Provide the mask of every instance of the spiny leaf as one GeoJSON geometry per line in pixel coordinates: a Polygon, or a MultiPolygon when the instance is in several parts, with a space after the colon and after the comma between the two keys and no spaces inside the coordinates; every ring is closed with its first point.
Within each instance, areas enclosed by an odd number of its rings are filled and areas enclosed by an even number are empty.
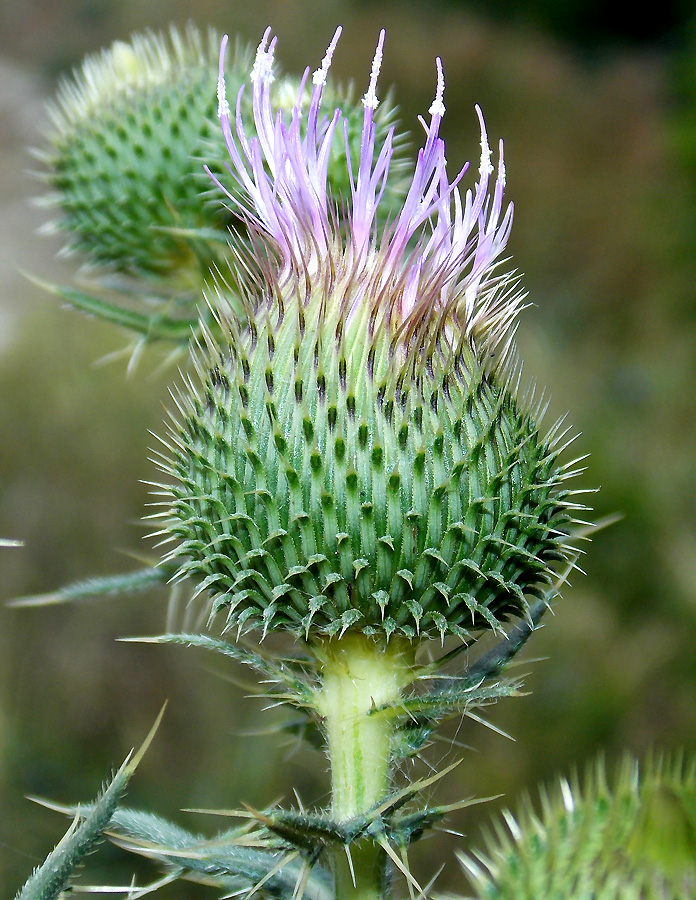
{"type": "Polygon", "coordinates": [[[143,335],[150,341],[161,340],[188,343],[194,330],[198,325],[198,319],[174,319],[162,314],[148,315],[107,301],[102,298],[76,289],[54,284],[23,271],[22,274],[30,281],[42,289],[59,297],[73,308],[99,319],[143,335]]]}
{"type": "Polygon", "coordinates": [[[56,900],[69,885],[70,879],[75,869],[93,849],[107,828],[131,777],[154,737],[164,712],[163,708],[145,741],[137,753],[129,755],[110,782],[101,792],[86,814],[82,814],[79,807],[75,811],[73,821],[69,829],[41,866],[35,870],[16,896],[16,900],[56,900]]]}
{"type": "Polygon", "coordinates": [[[270,811],[263,812],[246,807],[260,824],[292,845],[306,852],[332,844],[348,844],[365,829],[369,817],[357,817],[347,822],[338,822],[327,816],[302,813],[291,810],[274,809],[270,811]]]}
{"type": "MultiPolygon", "coordinates": [[[[290,900],[300,874],[301,864],[277,842],[267,841],[268,846],[259,848],[263,841],[254,836],[247,838],[248,825],[221,832],[209,839],[202,835],[191,832],[157,815],[128,808],[119,808],[114,810],[104,833],[119,847],[152,860],[163,866],[174,876],[211,885],[229,891],[244,890],[245,894],[262,883],[263,895],[284,900],[290,900]]],[[[329,874],[318,867],[313,867],[304,895],[309,900],[332,900],[329,874]]],[[[89,811],[63,807],[61,811],[70,814],[89,811]]]]}
{"type": "Polygon", "coordinates": [[[437,719],[459,712],[465,713],[469,709],[491,704],[503,697],[520,696],[520,680],[501,681],[496,684],[476,688],[469,685],[469,679],[466,677],[461,680],[457,679],[449,680],[447,688],[423,694],[404,698],[396,703],[384,705],[374,709],[373,713],[386,713],[396,716],[410,715],[414,716],[425,715],[437,719]]]}
{"type": "Polygon", "coordinates": [[[389,823],[389,836],[399,847],[405,847],[419,839],[425,831],[441,820],[451,812],[498,799],[501,795],[494,795],[489,797],[477,798],[469,798],[452,804],[428,807],[398,817],[389,823]]]}
{"type": "Polygon", "coordinates": [[[13,607],[42,606],[66,603],[89,597],[116,596],[136,593],[164,583],[171,577],[172,571],[165,566],[157,566],[119,575],[91,578],[75,582],[48,593],[21,597],[9,601],[8,605],[13,607]]]}
{"type": "Polygon", "coordinates": [[[275,661],[251,649],[203,634],[192,634],[184,633],[122,639],[131,642],[162,644],[170,643],[206,649],[216,652],[252,668],[263,675],[286,686],[292,695],[292,702],[299,702],[303,705],[312,704],[314,693],[306,676],[299,674],[299,666],[292,666],[288,660],[275,661]]]}

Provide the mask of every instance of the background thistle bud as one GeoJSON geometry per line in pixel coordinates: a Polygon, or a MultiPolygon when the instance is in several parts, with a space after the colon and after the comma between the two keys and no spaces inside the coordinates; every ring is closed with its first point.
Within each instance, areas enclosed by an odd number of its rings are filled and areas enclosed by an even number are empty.
{"type": "MultiPolygon", "coordinates": [[[[79,70],[63,81],[53,106],[48,109],[51,126],[46,149],[40,154],[48,168],[45,178],[53,190],[44,202],[58,210],[59,215],[48,227],[66,234],[66,250],[78,253],[87,264],[127,274],[180,278],[193,270],[195,284],[200,283],[200,271],[188,239],[173,233],[172,229],[222,228],[228,218],[220,203],[206,208],[201,193],[202,181],[194,174],[201,169],[208,145],[216,134],[214,92],[210,72],[219,39],[213,31],[205,38],[192,26],[183,35],[172,28],[168,36],[150,33],[134,36],[86,59],[79,70]]],[[[229,69],[230,80],[240,79],[247,68],[247,57],[239,48],[229,69]]]]}
{"type": "Polygon", "coordinates": [[[528,600],[551,581],[553,563],[566,555],[570,515],[554,436],[542,436],[530,400],[518,395],[519,372],[511,336],[524,297],[514,278],[497,273],[497,263],[510,231],[512,209],[503,210],[504,170],[501,145],[497,176],[490,192],[491,154],[482,117],[482,155],[478,183],[462,197],[457,186],[464,172],[450,182],[438,130],[444,110],[442,69],[426,135],[403,206],[381,232],[375,225],[375,208],[390,169],[390,135],[377,145],[373,120],[381,38],[366,96],[359,168],[351,182],[352,203],[340,205],[327,186],[325,160],[340,128],[338,112],[329,121],[320,115],[321,94],[338,33],[317,73],[305,127],[296,111],[281,129],[269,105],[274,42],[261,44],[252,73],[257,138],[249,139],[240,120],[233,136],[220,63],[220,115],[235,176],[247,194],[237,205],[256,234],[243,318],[236,315],[222,283],[210,305],[217,310],[221,339],[209,338],[195,360],[202,387],[183,389],[164,467],[176,480],[165,489],[165,532],[178,541],[168,558],[178,561],[178,578],[191,577],[215,595],[214,611],[226,611],[228,626],[286,629],[309,637],[357,630],[369,635],[465,635],[469,629],[497,628],[504,619],[528,613],[528,600]]]}

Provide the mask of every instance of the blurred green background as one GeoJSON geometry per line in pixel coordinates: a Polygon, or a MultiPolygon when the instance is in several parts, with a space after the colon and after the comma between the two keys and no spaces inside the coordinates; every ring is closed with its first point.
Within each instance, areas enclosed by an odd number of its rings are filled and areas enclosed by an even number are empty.
{"type": "MultiPolygon", "coordinates": [[[[183,807],[234,807],[243,799],[260,808],[297,787],[305,802],[324,802],[327,785],[322,757],[265,732],[278,720],[223,676],[233,673],[192,651],[116,643],[118,636],[158,632],[163,626],[167,597],[158,595],[34,610],[5,608],[8,597],[49,590],[72,580],[134,568],[130,555],[150,553],[140,521],[155,468],[147,461],[150,429],[162,431],[163,407],[175,370],[159,371],[157,350],[127,379],[125,360],[98,363],[127,344],[124,336],[69,312],[21,278],[17,266],[65,284],[74,277],[74,265],[56,258],[57,242],[36,235],[42,213],[27,202],[42,189],[27,173],[34,165],[25,147],[40,144],[44,100],[53,94],[55,77],[90,52],[135,30],[189,20],[238,33],[254,44],[269,22],[279,36],[279,57],[290,72],[318,63],[337,23],[345,26],[333,72],[363,89],[380,27],[388,30],[382,85],[394,84],[404,123],[418,133],[417,115],[428,109],[435,87],[434,55],[442,56],[447,81],[445,130],[451,167],[479,155],[475,102],[483,106],[491,139],[504,136],[509,189],[517,209],[511,249],[535,307],[526,311],[518,334],[528,378],[547,388],[550,421],[567,410],[579,436],[575,451],[592,454],[582,486],[602,488],[592,499],[596,517],[620,511],[624,519],[596,537],[571,587],[527,652],[529,697],[503,702],[489,718],[516,738],[510,741],[468,720],[451,731],[472,750],[438,796],[505,793],[505,799],[455,816],[450,824],[473,846],[482,817],[559,771],[568,772],[602,752],[612,761],[626,749],[641,755],[653,746],[696,749],[696,66],[696,24],[690,3],[661,3],[649,16],[613,17],[600,2],[356,2],[291,0],[154,2],[138,0],[2,0],[0,18],[0,536],[21,539],[25,547],[0,551],[0,894],[10,897],[68,824],[25,800],[27,793],[69,802],[91,798],[109,769],[143,738],[165,698],[170,701],[163,726],[132,785],[130,800],[203,829],[209,821],[176,812],[183,807]]],[[[462,841],[444,834],[425,843],[414,866],[422,877],[449,858],[439,888],[466,889],[452,852],[462,841]]],[[[100,857],[102,878],[127,882],[133,863],[106,849],[100,857]]],[[[452,760],[446,742],[427,751],[430,763],[452,760]]],[[[171,887],[167,897],[203,897],[204,889],[171,887]]]]}

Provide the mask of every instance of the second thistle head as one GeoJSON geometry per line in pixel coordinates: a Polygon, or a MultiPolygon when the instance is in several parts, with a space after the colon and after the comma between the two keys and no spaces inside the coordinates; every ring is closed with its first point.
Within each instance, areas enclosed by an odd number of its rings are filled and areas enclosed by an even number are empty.
{"type": "Polygon", "coordinates": [[[224,42],[220,61],[219,114],[230,159],[230,200],[254,237],[252,253],[240,245],[235,285],[244,273],[244,316],[228,300],[223,278],[211,300],[223,337],[207,341],[195,358],[200,382],[182,389],[163,467],[175,480],[165,487],[165,534],[176,542],[168,557],[178,562],[178,573],[214,595],[214,611],[225,612],[229,627],[287,630],[311,638],[353,631],[389,637],[464,635],[480,629],[498,629],[507,618],[526,615],[531,599],[548,588],[556,562],[566,556],[573,509],[565,490],[566,470],[558,464],[558,435],[542,434],[531,398],[521,396],[513,335],[525,298],[516,278],[499,268],[512,223],[512,207],[504,204],[505,173],[501,143],[495,166],[482,115],[480,167],[466,190],[467,167],[450,177],[439,130],[444,112],[444,76],[438,59],[436,91],[405,197],[383,225],[375,213],[390,182],[393,132],[377,138],[374,119],[384,34],[380,37],[365,97],[359,159],[349,173],[350,193],[338,196],[330,190],[326,166],[334,144],[348,140],[341,109],[323,110],[324,85],[338,38],[337,30],[304,104],[306,72],[290,116],[272,107],[274,41],[265,33],[251,75],[253,124],[244,120],[241,92],[233,112],[225,94],[224,42]]]}

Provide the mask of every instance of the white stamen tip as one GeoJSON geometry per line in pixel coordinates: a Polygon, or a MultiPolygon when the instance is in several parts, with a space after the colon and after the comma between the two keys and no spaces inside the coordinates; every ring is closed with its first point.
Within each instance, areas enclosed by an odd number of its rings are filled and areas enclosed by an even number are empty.
{"type": "Polygon", "coordinates": [[[224,76],[220,76],[218,80],[217,94],[218,104],[218,117],[221,118],[225,116],[229,117],[230,113],[230,109],[229,104],[226,98],[225,89],[225,83],[224,76]]]}
{"type": "Polygon", "coordinates": [[[228,101],[223,97],[218,104],[218,118],[230,118],[230,107],[228,101]]]}
{"type": "Polygon", "coordinates": [[[442,65],[440,58],[436,58],[437,74],[437,83],[436,96],[429,110],[429,115],[434,116],[443,117],[446,109],[443,102],[444,90],[444,77],[442,65]]]}
{"type": "Polygon", "coordinates": [[[224,72],[224,65],[228,36],[225,34],[222,39],[219,62],[219,71],[217,87],[218,111],[218,117],[222,118],[225,116],[229,117],[230,111],[229,104],[226,99],[226,90],[224,72]]]}
{"type": "Polygon", "coordinates": [[[342,30],[340,25],[336,30],[322,62],[321,67],[313,73],[313,81],[314,85],[325,85],[328,73],[332,60],[333,54],[342,30]]]}
{"type": "Polygon", "coordinates": [[[476,111],[479,119],[481,130],[481,159],[479,172],[482,177],[486,177],[493,173],[494,169],[491,162],[491,153],[484,121],[480,107],[477,104],[476,111]]]}
{"type": "Polygon", "coordinates": [[[368,90],[362,101],[365,107],[374,110],[378,107],[379,103],[376,92],[377,81],[381,67],[383,56],[383,46],[385,35],[385,31],[381,30],[378,43],[372,65],[370,81],[368,90]]]}
{"type": "Polygon", "coordinates": [[[267,50],[266,47],[270,33],[270,28],[267,29],[261,42],[257,50],[254,64],[250,76],[252,82],[260,81],[270,83],[274,80],[272,72],[274,57],[274,52],[275,38],[267,50]]]}

